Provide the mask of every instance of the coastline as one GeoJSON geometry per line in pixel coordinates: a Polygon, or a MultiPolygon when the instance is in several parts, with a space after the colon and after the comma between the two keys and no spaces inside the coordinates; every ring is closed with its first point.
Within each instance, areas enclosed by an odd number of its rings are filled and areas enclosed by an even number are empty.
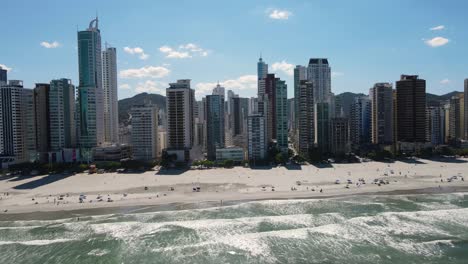
{"type": "Polygon", "coordinates": [[[51,182],[47,175],[17,180],[12,179],[0,181],[0,221],[7,221],[23,219],[53,219],[96,215],[204,208],[230,205],[252,201],[296,199],[316,199],[337,198],[358,195],[389,195],[468,192],[468,181],[462,181],[461,177],[468,177],[468,159],[461,159],[454,163],[424,160],[413,163],[398,162],[390,163],[369,162],[356,164],[335,164],[322,168],[311,165],[303,166],[299,169],[291,170],[282,167],[265,170],[243,168],[198,170],[191,170],[181,173],[159,174],[155,172],[147,172],[139,174],[122,174],[110,173],[94,175],[80,174],[59,178],[51,182]],[[390,183],[379,186],[371,183],[376,179],[381,179],[390,183]],[[84,203],[78,203],[79,194],[84,194],[88,197],[84,203]],[[63,195],[63,201],[57,205],[51,201],[57,198],[63,195]],[[459,179],[449,182],[445,179],[457,175],[459,179]],[[96,202],[97,195],[102,195],[104,201],[96,202]],[[194,186],[201,187],[201,192],[193,192],[194,186]],[[346,189],[347,178],[353,182],[346,189]],[[360,184],[359,179],[365,179],[366,185],[360,184]],[[108,196],[114,202],[105,202],[108,196]],[[342,184],[335,184],[336,179],[340,180],[342,184]],[[38,184],[43,178],[46,184],[38,184]],[[8,197],[3,196],[9,191],[8,197]]]}

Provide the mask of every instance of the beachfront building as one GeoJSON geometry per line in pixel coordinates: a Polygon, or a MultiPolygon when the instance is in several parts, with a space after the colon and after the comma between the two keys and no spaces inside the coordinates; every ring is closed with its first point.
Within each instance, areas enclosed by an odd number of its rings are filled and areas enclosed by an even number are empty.
{"type": "Polygon", "coordinates": [[[354,147],[357,147],[363,144],[370,143],[371,137],[371,101],[368,96],[358,96],[355,100],[351,106],[350,117],[350,139],[354,147]]]}
{"type": "Polygon", "coordinates": [[[194,107],[195,101],[194,90],[190,88],[190,79],[183,79],[178,81],[175,83],[169,83],[170,87],[166,89],[167,138],[168,142],[167,150],[168,154],[176,154],[178,161],[190,161],[190,151],[194,143],[194,107]]]}
{"type": "Polygon", "coordinates": [[[408,142],[421,143],[425,142],[426,138],[426,81],[422,79],[419,79],[417,75],[401,75],[401,79],[396,82],[396,92],[397,96],[396,100],[397,104],[396,112],[397,116],[397,137],[399,142],[408,142]]]}
{"type": "Polygon", "coordinates": [[[102,53],[102,79],[103,91],[104,99],[103,97],[104,106],[103,110],[104,118],[104,141],[108,143],[118,143],[118,95],[117,72],[117,67],[116,48],[112,47],[107,47],[106,43],[106,49],[102,53]]]}
{"type": "Polygon", "coordinates": [[[267,74],[267,78],[264,78],[265,84],[265,89],[264,98],[268,99],[267,112],[266,118],[267,124],[267,139],[269,143],[274,139],[276,139],[276,120],[277,122],[276,113],[276,84],[279,79],[275,77],[275,74],[267,74]]]}
{"type": "Polygon", "coordinates": [[[75,106],[75,88],[70,79],[58,79],[50,81],[49,98],[48,102],[49,104],[49,119],[50,151],[59,151],[65,148],[76,148],[75,106]]]}
{"type": "Polygon", "coordinates": [[[119,144],[115,144],[113,145],[109,145],[105,146],[97,147],[93,149],[93,160],[96,161],[111,161],[120,162],[121,160],[128,159],[132,158],[132,150],[131,146],[127,145],[119,144]]]}
{"type": "Polygon", "coordinates": [[[41,156],[40,160],[45,162],[45,159],[41,157],[48,154],[47,153],[50,149],[50,121],[49,100],[49,96],[50,84],[46,83],[36,83],[34,90],[33,88],[34,96],[35,118],[36,134],[35,138],[36,144],[36,150],[39,154],[41,156]]]}
{"type": "Polygon", "coordinates": [[[216,149],[216,161],[233,160],[231,161],[237,162],[241,162],[245,160],[245,153],[243,148],[239,147],[228,147],[224,148],[220,148],[216,149]]]}
{"type": "Polygon", "coordinates": [[[102,79],[102,69],[101,38],[100,31],[98,27],[98,17],[90,22],[88,29],[78,32],[78,53],[79,79],[77,113],[78,111],[78,135],[80,150],[84,160],[88,161],[92,159],[92,148],[99,146],[104,143],[105,139],[104,134],[103,92],[102,79]]]}
{"type": "Polygon", "coordinates": [[[206,121],[207,131],[206,135],[207,137],[207,158],[210,160],[216,160],[216,148],[224,148],[225,144],[225,134],[224,127],[225,129],[224,120],[224,101],[222,95],[207,95],[206,98],[206,109],[207,121],[206,121]]]}
{"type": "Polygon", "coordinates": [[[298,111],[296,115],[297,121],[297,134],[295,143],[295,147],[299,154],[307,158],[309,150],[314,147],[315,137],[315,123],[314,104],[313,91],[314,91],[312,82],[305,80],[301,80],[298,89],[298,97],[296,97],[296,102],[298,111]]]}
{"type": "Polygon", "coordinates": [[[349,122],[348,118],[331,118],[331,153],[337,155],[341,155],[350,152],[349,129],[349,122]]]}
{"type": "Polygon", "coordinates": [[[329,65],[328,59],[324,58],[311,58],[308,65],[307,70],[307,79],[313,83],[314,93],[314,97],[315,103],[321,103],[323,102],[330,103],[331,87],[331,69],[329,65]]]}
{"type": "Polygon", "coordinates": [[[298,117],[300,112],[299,107],[298,98],[300,98],[301,92],[300,88],[301,90],[300,84],[301,86],[301,81],[303,81],[307,80],[307,69],[305,66],[297,65],[294,69],[294,97],[295,101],[294,106],[295,117],[294,128],[294,134],[298,135],[297,134],[298,125],[299,119],[298,117]]]}
{"type": "Polygon", "coordinates": [[[426,110],[426,119],[427,123],[426,133],[427,131],[426,137],[426,141],[431,142],[431,144],[435,146],[439,145],[444,144],[445,133],[445,115],[443,107],[439,106],[429,106],[426,110]]]}
{"type": "Polygon", "coordinates": [[[276,78],[276,85],[275,83],[276,89],[275,96],[276,100],[275,105],[275,126],[276,124],[275,130],[277,146],[282,153],[287,154],[288,152],[288,113],[287,86],[284,80],[280,80],[279,78],[276,78]]]}
{"type": "Polygon", "coordinates": [[[373,88],[371,88],[369,93],[371,101],[371,120],[372,144],[378,144],[391,145],[393,142],[393,91],[391,83],[376,83],[373,88]]]}
{"type": "Polygon", "coordinates": [[[266,120],[264,116],[259,114],[253,114],[248,117],[248,154],[249,162],[254,165],[259,161],[264,161],[267,157],[267,145],[266,124],[266,120]]]}
{"type": "Polygon", "coordinates": [[[450,103],[449,118],[449,139],[463,139],[464,133],[464,93],[460,93],[452,97],[449,102],[450,103]]]}
{"type": "Polygon", "coordinates": [[[133,148],[133,158],[136,160],[148,161],[152,161],[156,160],[158,151],[158,107],[154,105],[136,105],[131,108],[131,114],[132,118],[131,121],[132,127],[131,140],[133,148]]]}
{"type": "Polygon", "coordinates": [[[30,157],[35,155],[30,151],[34,151],[35,146],[34,101],[33,90],[23,88],[23,82],[16,80],[10,80],[8,84],[0,85],[0,167],[7,167],[12,164],[31,161],[30,157]]]}

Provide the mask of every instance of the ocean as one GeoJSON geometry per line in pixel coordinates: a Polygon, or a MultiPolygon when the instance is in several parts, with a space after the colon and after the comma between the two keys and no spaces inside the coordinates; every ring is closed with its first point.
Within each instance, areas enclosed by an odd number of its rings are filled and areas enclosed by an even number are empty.
{"type": "Polygon", "coordinates": [[[253,201],[208,208],[196,208],[138,213],[114,214],[75,217],[63,219],[41,220],[0,221],[0,263],[66,263],[233,263],[426,263],[468,263],[468,194],[462,193],[445,194],[379,195],[360,195],[336,198],[314,199],[253,201]]]}

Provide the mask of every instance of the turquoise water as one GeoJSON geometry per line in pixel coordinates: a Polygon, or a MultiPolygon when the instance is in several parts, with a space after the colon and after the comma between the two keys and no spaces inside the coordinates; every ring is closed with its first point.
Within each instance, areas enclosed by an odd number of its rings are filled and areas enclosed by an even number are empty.
{"type": "Polygon", "coordinates": [[[221,263],[421,263],[468,263],[468,193],[444,194],[355,196],[339,198],[310,200],[271,200],[250,202],[216,208],[198,209],[131,214],[121,214],[81,217],[79,221],[75,218],[41,221],[0,221],[0,263],[221,263]]]}

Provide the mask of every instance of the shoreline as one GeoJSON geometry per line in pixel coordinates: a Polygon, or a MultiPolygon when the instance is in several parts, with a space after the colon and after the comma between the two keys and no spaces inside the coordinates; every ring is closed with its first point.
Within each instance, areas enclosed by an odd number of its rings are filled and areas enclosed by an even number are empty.
{"type": "Polygon", "coordinates": [[[35,177],[0,179],[0,221],[17,217],[26,218],[25,214],[42,218],[52,214],[55,219],[61,216],[73,216],[90,212],[89,214],[123,213],[153,210],[195,208],[219,206],[222,200],[224,205],[252,201],[290,199],[318,199],[359,195],[413,194],[424,193],[467,192],[468,189],[468,163],[468,159],[459,159],[452,162],[428,160],[418,160],[412,163],[399,161],[392,163],[369,162],[346,164],[332,164],[322,167],[307,165],[292,169],[283,167],[276,167],[266,170],[237,167],[230,169],[189,170],[184,172],[173,171],[169,173],[151,171],[137,174],[115,173],[95,174],[91,175],[82,173],[70,176],[60,175],[44,175],[35,177]]]}
{"type": "Polygon", "coordinates": [[[222,206],[219,201],[212,200],[208,200],[192,202],[176,202],[164,204],[121,206],[116,206],[92,208],[71,209],[48,211],[36,211],[5,214],[0,216],[0,221],[41,221],[86,217],[100,216],[116,214],[148,213],[153,212],[175,211],[182,210],[197,209],[220,208],[224,206],[229,206],[252,202],[258,202],[270,200],[278,201],[287,200],[304,200],[327,199],[341,198],[359,196],[388,196],[430,194],[441,194],[462,193],[468,195],[468,186],[451,186],[440,189],[435,187],[386,191],[378,192],[366,192],[349,194],[329,195],[319,196],[315,195],[311,196],[272,197],[268,198],[231,200],[224,201],[222,206]]]}

